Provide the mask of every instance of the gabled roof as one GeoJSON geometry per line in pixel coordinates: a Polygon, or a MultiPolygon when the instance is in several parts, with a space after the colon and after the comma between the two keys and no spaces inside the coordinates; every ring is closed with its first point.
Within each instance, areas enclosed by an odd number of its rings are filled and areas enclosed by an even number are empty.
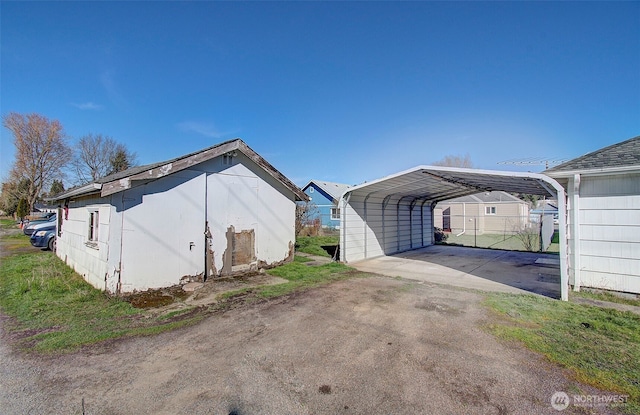
{"type": "Polygon", "coordinates": [[[102,197],[110,195],[131,188],[133,183],[154,180],[188,168],[214,158],[231,152],[238,151],[242,153],[283,185],[295,195],[297,200],[308,200],[307,196],[292,182],[248,146],[245,142],[238,138],[221,143],[205,149],[166,161],[135,167],[104,177],[86,185],[72,189],[55,196],[49,200],[61,200],[71,197],[86,195],[99,192],[102,197]]]}
{"type": "Polygon", "coordinates": [[[577,173],[590,171],[629,170],[635,168],[640,170],[640,135],[628,140],[597,150],[548,169],[543,172],[543,173],[553,177],[561,177],[573,172],[577,173]]]}
{"type": "Polygon", "coordinates": [[[555,198],[559,190],[564,191],[560,185],[553,179],[547,176],[535,173],[515,172],[421,165],[399,173],[366,183],[351,187],[347,191],[344,196],[355,195],[366,197],[374,195],[379,198],[391,197],[395,199],[410,199],[414,201],[423,201],[438,202],[481,192],[488,192],[500,190],[512,193],[523,193],[551,197],[555,198]]]}
{"type": "Polygon", "coordinates": [[[303,192],[313,184],[320,189],[329,196],[333,198],[333,202],[337,203],[341,196],[347,189],[351,187],[350,185],[325,181],[316,180],[312,180],[303,188],[303,192]]]}
{"type": "Polygon", "coordinates": [[[492,191],[488,192],[484,192],[460,197],[445,201],[442,203],[498,203],[502,202],[515,203],[527,203],[522,200],[506,192],[502,191],[492,191]]]}

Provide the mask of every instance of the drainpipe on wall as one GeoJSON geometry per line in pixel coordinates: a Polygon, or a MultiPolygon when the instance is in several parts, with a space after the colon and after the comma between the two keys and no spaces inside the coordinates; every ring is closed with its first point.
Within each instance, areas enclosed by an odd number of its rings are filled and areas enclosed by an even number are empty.
{"type": "Polygon", "coordinates": [[[126,189],[122,193],[121,205],[122,209],[121,213],[120,248],[118,265],[118,269],[116,271],[118,275],[116,286],[116,294],[120,295],[121,289],[121,274],[122,262],[123,248],[124,226],[125,204],[125,197],[126,189]]]}
{"type": "Polygon", "coordinates": [[[573,177],[573,187],[572,185],[573,193],[571,199],[571,205],[570,217],[571,221],[572,253],[574,261],[573,274],[574,272],[574,291],[580,291],[581,284],[580,275],[581,266],[580,249],[580,223],[579,225],[580,187],[581,178],[580,174],[575,174],[573,177]]]}
{"type": "Polygon", "coordinates": [[[463,228],[462,232],[456,235],[458,237],[462,235],[466,232],[466,205],[464,201],[463,204],[463,228]]]}

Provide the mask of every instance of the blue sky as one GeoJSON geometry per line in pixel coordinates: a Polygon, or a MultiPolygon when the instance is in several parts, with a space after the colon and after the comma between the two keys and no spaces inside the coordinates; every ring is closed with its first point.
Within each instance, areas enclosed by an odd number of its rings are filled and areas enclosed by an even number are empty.
{"type": "MultiPolygon", "coordinates": [[[[355,184],[442,159],[445,155],[469,155],[477,168],[540,171],[544,166],[497,165],[500,161],[528,158],[572,158],[640,134],[640,2],[89,2],[1,2],[0,112],[39,113],[62,123],[71,142],[88,133],[108,135],[135,151],[141,164],[164,161],[238,136],[301,187],[312,178],[355,184]]],[[[2,127],[0,144],[3,179],[13,159],[12,134],[2,127]]]]}

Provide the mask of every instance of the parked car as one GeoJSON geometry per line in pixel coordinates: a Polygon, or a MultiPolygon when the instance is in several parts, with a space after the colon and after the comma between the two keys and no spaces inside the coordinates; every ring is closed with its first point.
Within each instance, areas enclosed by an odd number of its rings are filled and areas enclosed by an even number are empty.
{"type": "Polygon", "coordinates": [[[30,241],[33,247],[46,248],[52,251],[55,251],[56,243],[56,232],[55,227],[53,229],[39,230],[33,233],[30,237],[30,241]]]}
{"type": "Polygon", "coordinates": [[[46,228],[50,226],[54,226],[55,227],[57,219],[57,215],[55,214],[44,220],[40,221],[32,221],[27,225],[23,229],[23,233],[28,236],[32,235],[35,231],[40,230],[46,228]]]}

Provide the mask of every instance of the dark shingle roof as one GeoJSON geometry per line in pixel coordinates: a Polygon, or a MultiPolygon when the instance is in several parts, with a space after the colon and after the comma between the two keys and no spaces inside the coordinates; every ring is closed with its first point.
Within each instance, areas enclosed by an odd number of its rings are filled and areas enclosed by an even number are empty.
{"type": "Polygon", "coordinates": [[[543,173],[549,173],[566,171],[598,169],[631,166],[640,166],[640,135],[628,140],[597,150],[548,169],[543,173]]]}

